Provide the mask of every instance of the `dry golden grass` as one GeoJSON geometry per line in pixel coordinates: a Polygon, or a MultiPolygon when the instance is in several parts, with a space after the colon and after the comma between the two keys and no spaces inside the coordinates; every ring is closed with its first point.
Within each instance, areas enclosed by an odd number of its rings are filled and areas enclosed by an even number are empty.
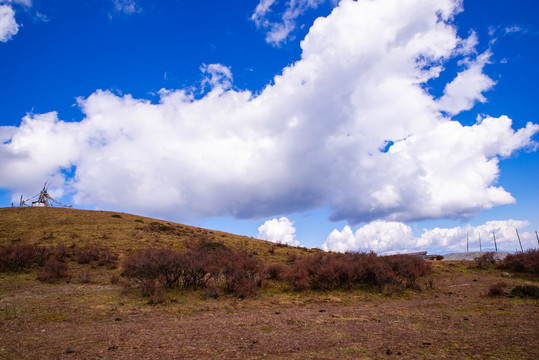
{"type": "Polygon", "coordinates": [[[290,254],[310,254],[321,250],[293,247],[223,232],[199,228],[125,213],[55,208],[30,207],[18,208],[0,208],[0,246],[9,245],[19,242],[24,243],[29,242],[45,246],[56,245],[70,246],[74,244],[80,247],[91,245],[106,246],[119,253],[121,257],[137,249],[150,247],[180,249],[184,248],[189,240],[205,240],[211,242],[220,242],[232,249],[246,249],[252,251],[258,259],[265,261],[284,262],[290,254]]]}

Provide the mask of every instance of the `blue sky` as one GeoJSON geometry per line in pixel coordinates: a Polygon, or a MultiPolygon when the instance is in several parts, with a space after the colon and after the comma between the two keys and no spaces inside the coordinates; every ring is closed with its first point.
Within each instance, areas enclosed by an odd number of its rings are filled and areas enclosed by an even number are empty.
{"type": "MultiPolygon", "coordinates": [[[[124,211],[276,241],[340,251],[355,250],[385,252],[427,250],[440,253],[464,250],[468,233],[472,249],[478,248],[478,237],[490,239],[494,231],[501,249],[518,250],[516,227],[526,248],[538,246],[534,231],[539,229],[539,191],[535,183],[539,173],[537,101],[539,30],[537,1],[525,0],[509,5],[501,1],[408,0],[345,1],[303,0],[287,1],[269,0],[235,2],[114,0],[79,1],[55,0],[0,0],[0,206],[9,206],[23,194],[30,196],[37,193],[47,178],[54,197],[78,208],[124,211]]],[[[494,247],[486,239],[483,248],[494,247]]]]}

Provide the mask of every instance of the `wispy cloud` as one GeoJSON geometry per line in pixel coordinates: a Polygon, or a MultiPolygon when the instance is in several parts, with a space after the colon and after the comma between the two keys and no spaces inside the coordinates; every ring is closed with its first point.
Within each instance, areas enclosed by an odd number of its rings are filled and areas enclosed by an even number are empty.
{"type": "Polygon", "coordinates": [[[108,15],[112,18],[112,14],[117,13],[115,14],[120,14],[131,15],[137,13],[141,13],[142,9],[137,2],[137,0],[112,0],[113,8],[113,12],[108,15]]]}
{"type": "Polygon", "coordinates": [[[261,0],[251,17],[258,27],[267,31],[266,41],[273,45],[279,45],[289,39],[296,26],[296,22],[297,18],[304,14],[309,9],[316,8],[326,0],[291,0],[286,2],[285,10],[281,13],[277,13],[271,10],[280,2],[277,0],[261,0]]]}

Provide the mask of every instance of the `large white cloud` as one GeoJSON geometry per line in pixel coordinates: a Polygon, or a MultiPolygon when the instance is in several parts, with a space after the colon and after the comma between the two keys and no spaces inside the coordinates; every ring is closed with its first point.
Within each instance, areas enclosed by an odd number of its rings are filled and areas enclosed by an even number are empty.
{"type": "Polygon", "coordinates": [[[12,7],[8,4],[2,4],[0,1],[0,42],[6,42],[12,38],[18,31],[19,27],[15,19],[15,12],[12,7]]]}
{"type": "Polygon", "coordinates": [[[294,246],[298,246],[299,242],[296,238],[295,232],[296,230],[294,226],[292,221],[285,217],[278,218],[280,219],[275,218],[267,221],[262,225],[258,229],[258,238],[264,240],[282,244],[286,244],[294,246]]]}
{"type": "Polygon", "coordinates": [[[484,101],[482,92],[493,86],[482,72],[489,57],[475,54],[476,35],[461,40],[451,20],[460,9],[460,2],[451,0],[407,0],[361,1],[343,0],[329,17],[317,19],[302,43],[302,58],[287,68],[258,95],[234,89],[230,69],[220,64],[203,65],[201,69],[206,75],[203,85],[212,88],[206,95],[195,97],[191,90],[161,90],[159,104],[99,90],[79,102],[85,117],[81,122],[62,122],[55,113],[27,115],[19,127],[0,129],[0,187],[28,193],[48,176],[70,179],[65,186],[73,192],[75,203],[123,209],[139,213],[178,219],[189,217],[233,216],[239,218],[264,218],[330,205],[331,219],[356,223],[378,219],[401,221],[448,217],[455,218],[472,216],[482,209],[513,202],[513,197],[496,183],[499,173],[498,160],[535,143],[530,138],[539,130],[539,126],[530,123],[516,132],[509,117],[485,117],[472,126],[463,126],[446,115],[469,108],[476,101],[484,101]],[[449,59],[459,59],[467,65],[446,87],[445,95],[439,100],[425,90],[425,83],[439,74],[449,59]],[[455,91],[475,78],[484,82],[465,94],[455,91]],[[72,179],[63,173],[75,171],[72,179]]]}
{"type": "MultiPolygon", "coordinates": [[[[498,250],[520,250],[516,229],[520,229],[529,225],[528,221],[508,220],[506,221],[490,221],[475,227],[470,225],[451,228],[437,228],[430,230],[424,229],[419,237],[415,236],[410,226],[400,222],[374,221],[361,227],[354,233],[349,226],[345,226],[342,231],[333,230],[322,245],[322,249],[339,252],[356,251],[373,251],[379,253],[421,251],[429,249],[432,254],[437,251],[448,252],[465,252],[468,245],[469,251],[494,251],[497,244],[498,250]],[[494,235],[496,240],[496,246],[494,242],[494,235]]],[[[535,235],[527,232],[520,232],[523,249],[536,247],[535,235]]]]}

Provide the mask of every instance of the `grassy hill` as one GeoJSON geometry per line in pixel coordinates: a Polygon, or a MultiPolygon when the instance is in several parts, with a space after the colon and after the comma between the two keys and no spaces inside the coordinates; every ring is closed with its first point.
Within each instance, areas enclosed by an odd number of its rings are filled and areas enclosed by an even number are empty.
{"type": "MultiPolygon", "coordinates": [[[[347,359],[539,359],[538,299],[508,295],[512,288],[537,285],[538,275],[510,272],[508,276],[487,261],[480,267],[473,261],[425,262],[433,269],[408,288],[392,291],[391,286],[343,286],[330,290],[308,288],[297,292],[282,279],[262,278],[255,294],[244,298],[224,293],[219,296],[208,296],[207,289],[176,286],[167,290],[158,304],[142,296],[139,288],[126,276],[124,262],[140,249],[155,248],[179,250],[175,254],[188,252],[193,243],[202,242],[206,251],[225,248],[231,251],[218,254],[244,253],[255,258],[263,266],[277,263],[300,274],[305,272],[358,266],[357,262],[369,262],[359,269],[377,268],[370,273],[387,276],[387,264],[411,266],[414,262],[397,258],[374,261],[377,256],[327,255],[320,251],[275,244],[255,239],[122,213],[49,208],[0,208],[0,250],[27,247],[70,250],[105,246],[119,256],[120,267],[101,265],[97,262],[80,262],[73,254],[62,260],[68,275],[57,281],[38,280],[47,265],[35,263],[28,267],[0,272],[0,359],[347,359]],[[290,258],[300,258],[304,261],[291,263],[290,258]],[[312,255],[304,258],[297,255],[312,255]]],[[[320,271],[313,279],[320,281],[335,273],[320,271]]]]}
{"type": "Polygon", "coordinates": [[[81,246],[90,245],[107,246],[123,255],[141,248],[154,247],[158,248],[167,247],[174,249],[183,249],[189,240],[202,240],[212,242],[220,242],[233,249],[247,249],[254,252],[259,259],[265,261],[284,261],[289,254],[307,254],[319,252],[321,250],[293,247],[252,238],[218,231],[204,229],[125,213],[56,208],[32,207],[0,208],[0,246],[23,242],[31,242],[45,246],[56,245],[70,246],[74,244],[81,246]]]}

